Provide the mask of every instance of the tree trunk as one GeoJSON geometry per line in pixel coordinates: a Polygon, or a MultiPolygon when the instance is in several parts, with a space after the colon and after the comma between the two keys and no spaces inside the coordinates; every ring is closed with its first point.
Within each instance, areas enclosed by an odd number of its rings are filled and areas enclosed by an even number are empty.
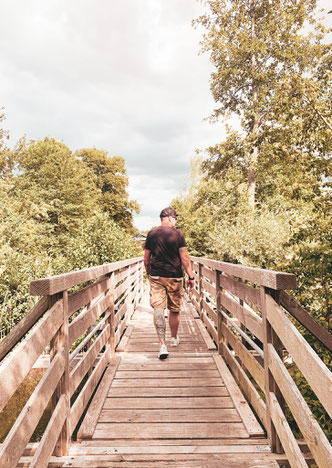
{"type": "MultiPolygon", "coordinates": [[[[251,153],[249,161],[248,188],[248,198],[249,206],[254,209],[255,207],[256,181],[256,167],[259,156],[259,146],[255,143],[254,147],[251,153]]],[[[252,94],[254,113],[254,119],[252,131],[252,136],[256,139],[258,135],[259,131],[260,121],[260,116],[256,110],[259,87],[254,76],[253,75],[252,82],[252,94]]],[[[253,0],[251,0],[250,8],[251,24],[251,35],[252,43],[255,35],[255,17],[254,10],[255,8],[253,0]]],[[[254,75],[256,69],[256,57],[254,51],[251,56],[251,69],[254,75]]]]}

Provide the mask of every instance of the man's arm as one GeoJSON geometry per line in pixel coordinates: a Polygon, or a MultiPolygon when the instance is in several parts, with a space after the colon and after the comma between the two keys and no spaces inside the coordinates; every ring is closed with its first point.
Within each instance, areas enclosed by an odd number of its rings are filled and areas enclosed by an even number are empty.
{"type": "Polygon", "coordinates": [[[145,269],[148,276],[150,273],[150,257],[151,251],[146,249],[144,249],[144,261],[145,269]]]}
{"type": "MultiPolygon", "coordinates": [[[[188,252],[186,247],[181,247],[179,250],[181,261],[184,268],[189,278],[193,278],[193,273],[191,265],[191,263],[188,252]]],[[[188,285],[191,290],[194,288],[194,279],[189,279],[187,282],[187,287],[188,285]]]]}

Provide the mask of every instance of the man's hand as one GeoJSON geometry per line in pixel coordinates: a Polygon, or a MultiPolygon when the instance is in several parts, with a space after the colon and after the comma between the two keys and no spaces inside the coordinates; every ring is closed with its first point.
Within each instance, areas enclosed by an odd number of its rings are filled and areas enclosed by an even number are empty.
{"type": "Polygon", "coordinates": [[[187,289],[188,287],[191,292],[194,289],[195,281],[194,279],[190,280],[192,279],[188,279],[187,282],[187,289]]]}

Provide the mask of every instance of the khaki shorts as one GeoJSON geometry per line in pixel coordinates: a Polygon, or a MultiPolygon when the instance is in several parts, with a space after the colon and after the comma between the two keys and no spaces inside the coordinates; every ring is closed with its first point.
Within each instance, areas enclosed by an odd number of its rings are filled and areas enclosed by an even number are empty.
{"type": "Polygon", "coordinates": [[[155,276],[149,276],[150,286],[150,304],[152,308],[168,308],[172,312],[179,312],[182,303],[183,293],[183,278],[170,278],[155,276]]]}

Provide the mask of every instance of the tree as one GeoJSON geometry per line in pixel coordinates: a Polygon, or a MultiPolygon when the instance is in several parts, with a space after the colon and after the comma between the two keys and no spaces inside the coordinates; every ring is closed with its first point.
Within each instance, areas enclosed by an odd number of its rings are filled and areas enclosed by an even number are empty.
{"type": "Polygon", "coordinates": [[[112,219],[120,226],[128,231],[133,231],[133,212],[139,213],[139,206],[137,202],[130,199],[127,191],[128,183],[128,178],[126,174],[125,159],[119,156],[108,157],[105,151],[94,149],[82,149],[76,152],[76,156],[79,158],[92,170],[96,177],[96,184],[100,191],[99,201],[102,211],[107,212],[112,219]]]}
{"type": "Polygon", "coordinates": [[[205,4],[210,8],[210,12],[197,19],[194,24],[204,26],[207,31],[202,40],[202,52],[211,52],[211,60],[217,71],[212,73],[211,88],[214,99],[220,105],[214,111],[211,117],[213,121],[235,113],[241,117],[244,137],[231,135],[223,147],[209,148],[212,173],[217,169],[226,170],[228,165],[243,163],[248,186],[248,202],[253,209],[257,201],[257,175],[262,166],[262,159],[267,160],[273,149],[265,147],[265,153],[262,147],[280,127],[280,120],[284,119],[295,124],[295,118],[289,115],[290,107],[310,114],[310,128],[325,126],[328,130],[328,100],[321,97],[327,96],[325,90],[327,85],[326,74],[321,75],[321,70],[326,70],[329,47],[321,43],[325,29],[315,18],[316,0],[300,0],[296,2],[292,0],[249,0],[206,0],[205,4]],[[227,148],[236,142],[240,149],[230,154],[227,148]],[[309,24],[312,31],[305,35],[302,27],[309,24]]]}
{"type": "Polygon", "coordinates": [[[53,234],[63,239],[76,231],[79,220],[90,218],[96,209],[99,194],[92,171],[81,161],[76,158],[65,144],[52,138],[46,138],[43,140],[33,141],[18,155],[18,166],[20,173],[16,180],[15,188],[22,204],[22,210],[28,211],[31,217],[39,221],[44,229],[44,233],[54,239],[53,234]]]}

